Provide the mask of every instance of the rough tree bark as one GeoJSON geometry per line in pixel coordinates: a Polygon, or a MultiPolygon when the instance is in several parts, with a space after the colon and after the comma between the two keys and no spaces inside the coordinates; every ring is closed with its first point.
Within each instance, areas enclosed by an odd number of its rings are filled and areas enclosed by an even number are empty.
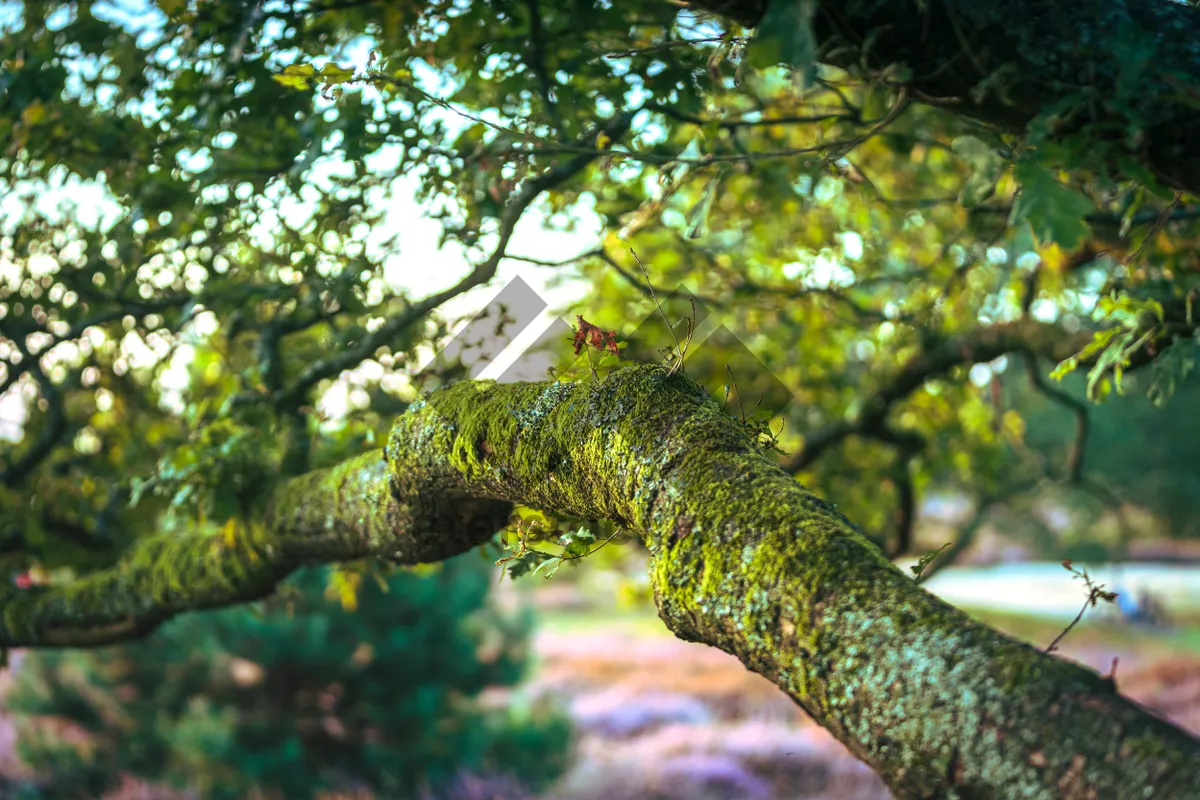
{"type": "MultiPolygon", "coordinates": [[[[1059,136],[1086,129],[1096,142],[1111,141],[1114,167],[1121,165],[1118,155],[1127,155],[1154,172],[1167,186],[1200,192],[1200,37],[1200,8],[1169,0],[1081,0],[1057,3],[1040,0],[852,0],[845,2],[819,1],[813,23],[823,62],[853,71],[878,70],[897,64],[908,66],[909,74],[903,81],[913,97],[963,115],[1019,132],[1041,114],[1053,112],[1050,132],[1059,136]]],[[[752,27],[760,22],[770,2],[801,2],[797,0],[693,0],[693,5],[752,27]]]]}
{"type": "Polygon", "coordinates": [[[661,618],[679,637],[720,647],[772,681],[882,776],[898,797],[1003,798],[1200,797],[1200,742],[1121,697],[1109,680],[1002,635],[925,592],[890,562],[842,514],[797,483],[759,450],[740,426],[686,376],[646,366],[623,369],[602,380],[521,384],[461,383],[431,395],[396,420],[387,445],[333,468],[286,481],[272,490],[264,506],[234,538],[199,536],[148,540],[116,567],[75,583],[11,594],[4,602],[0,646],[98,644],[139,635],[176,612],[264,596],[287,573],[302,564],[375,555],[406,563],[435,561],[477,546],[506,521],[513,502],[589,518],[605,518],[643,534],[652,555],[652,581],[661,618]]]}

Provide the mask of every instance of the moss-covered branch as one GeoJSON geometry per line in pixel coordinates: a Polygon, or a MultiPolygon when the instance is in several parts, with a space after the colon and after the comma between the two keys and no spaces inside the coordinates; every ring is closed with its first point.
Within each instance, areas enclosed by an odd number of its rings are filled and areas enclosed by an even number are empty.
{"type": "Polygon", "coordinates": [[[428,468],[425,453],[417,450],[393,460],[392,469],[400,476],[393,481],[380,450],[374,450],[334,467],[296,477],[271,488],[258,514],[239,520],[219,532],[197,531],[187,534],[162,534],[141,541],[114,566],[66,584],[22,589],[10,586],[0,590],[0,647],[45,646],[84,647],[108,644],[140,637],[177,613],[236,604],[266,597],[294,570],[306,564],[329,563],[375,556],[410,564],[437,561],[468,550],[491,536],[510,517],[510,503],[464,497],[461,484],[446,481],[446,472],[428,468]]]}
{"type": "Polygon", "coordinates": [[[235,580],[226,602],[266,588],[299,562],[385,555],[406,562],[435,560],[468,549],[488,537],[505,518],[510,501],[589,518],[606,518],[643,532],[652,555],[652,577],[661,618],[679,637],[720,647],[775,683],[905,797],[1130,797],[1153,786],[1157,796],[1200,797],[1200,743],[1120,696],[1100,676],[1003,636],[928,594],[886,559],[849,521],[782,471],[688,377],[637,366],[598,381],[501,385],[465,382],[431,395],[397,420],[384,453],[371,452],[334,470],[294,479],[274,491],[269,508],[255,521],[237,569],[221,572],[235,557],[199,567],[209,552],[192,542],[181,563],[155,565],[153,551],[136,553],[126,565],[68,588],[47,590],[5,607],[5,643],[39,643],[121,619],[148,620],[188,605],[211,605],[221,595],[213,576],[235,580]],[[174,570],[183,588],[166,591],[163,581],[174,570]]]}

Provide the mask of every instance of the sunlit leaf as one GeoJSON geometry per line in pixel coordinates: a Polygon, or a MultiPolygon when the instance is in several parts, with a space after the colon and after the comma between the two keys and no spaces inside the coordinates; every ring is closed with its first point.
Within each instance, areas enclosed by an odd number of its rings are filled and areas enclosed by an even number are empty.
{"type": "Polygon", "coordinates": [[[354,72],[353,68],[343,68],[332,62],[328,62],[320,71],[317,75],[325,84],[334,84],[343,83],[354,78],[354,72]]]}
{"type": "Polygon", "coordinates": [[[283,71],[272,76],[275,81],[290,88],[301,89],[311,88],[311,81],[316,73],[315,68],[310,64],[293,64],[285,67],[283,71]]]}

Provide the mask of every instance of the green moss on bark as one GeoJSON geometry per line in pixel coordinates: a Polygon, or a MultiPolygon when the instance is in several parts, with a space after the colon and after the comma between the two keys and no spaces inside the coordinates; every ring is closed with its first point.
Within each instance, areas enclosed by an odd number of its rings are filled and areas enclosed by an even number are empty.
{"type": "MultiPolygon", "coordinates": [[[[1133,785],[1169,786],[1180,797],[1198,790],[1195,741],[1128,704],[1094,673],[1050,657],[992,631],[920,589],[888,560],[845,518],[767,460],[734,422],[685,377],[650,368],[632,368],[598,382],[512,387],[466,383],[434,397],[414,414],[422,420],[418,439],[442,433],[453,466],[476,491],[578,516],[605,517],[644,531],[652,556],[652,577],[661,617],[678,636],[719,646],[774,681],[883,776],[900,796],[986,797],[1122,795],[1133,785]],[[1152,754],[1143,743],[1123,748],[1141,760],[1115,769],[1112,758],[1138,727],[1161,748],[1152,754]]],[[[397,452],[411,443],[411,432],[391,440],[397,452]]]]}
{"type": "Polygon", "coordinates": [[[239,556],[218,573],[243,589],[205,594],[193,586],[215,586],[202,571],[192,578],[204,552],[196,542],[185,552],[159,542],[130,558],[129,571],[154,578],[122,582],[120,571],[94,577],[77,589],[53,589],[8,602],[4,610],[5,642],[41,643],[56,624],[155,623],[167,612],[244,599],[238,592],[265,591],[300,562],[378,555],[409,563],[438,560],[476,546],[505,522],[512,502],[587,518],[606,518],[643,533],[651,553],[651,574],[660,616],[678,636],[720,647],[775,683],[875,770],[900,797],[1137,797],[1146,787],[1171,798],[1200,797],[1200,743],[1120,697],[1098,675],[1007,638],[925,592],[884,557],[843,515],[778,469],[692,380],[654,367],[633,367],[597,381],[503,385],[486,382],[457,384],[415,404],[396,421],[384,453],[371,452],[334,469],[297,478],[275,489],[239,556]],[[167,554],[192,563],[177,573],[160,571],[167,554]]]}

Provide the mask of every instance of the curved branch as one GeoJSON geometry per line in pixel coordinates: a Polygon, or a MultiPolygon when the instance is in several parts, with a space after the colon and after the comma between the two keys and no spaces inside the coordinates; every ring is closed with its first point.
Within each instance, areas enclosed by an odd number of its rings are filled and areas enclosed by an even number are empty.
{"type": "Polygon", "coordinates": [[[822,114],[795,116],[767,117],[752,119],[739,118],[731,119],[700,117],[660,103],[648,103],[643,107],[649,111],[660,113],[674,120],[701,127],[713,125],[726,130],[733,130],[763,126],[814,124],[833,120],[855,123],[862,123],[861,115],[857,111],[850,113],[843,111],[822,114]]]}
{"type": "Polygon", "coordinates": [[[443,559],[488,539],[516,502],[566,515],[609,520],[644,534],[659,614],[676,636],[721,648],[776,684],[880,775],[898,797],[1129,796],[1151,785],[1162,797],[1200,797],[1200,742],[1117,694],[1111,681],[1000,634],[925,592],[884,557],[848,520],[773,464],[705,391],[685,376],[656,367],[634,367],[590,382],[517,384],[464,382],[434,393],[396,420],[384,454],[368,453],[327,472],[305,475],[281,485],[241,538],[155,539],[117,567],[65,586],[7,594],[0,617],[0,646],[100,643],[146,630],[171,612],[260,597],[294,564],[378,555],[410,562],[443,559]]]}
{"type": "Polygon", "coordinates": [[[539,0],[526,0],[526,4],[529,15],[529,31],[530,41],[529,64],[536,77],[538,88],[547,112],[551,119],[558,123],[558,109],[553,97],[553,90],[546,63],[543,22],[540,14],[539,0]]]}
{"type": "Polygon", "coordinates": [[[429,466],[430,454],[417,449],[391,458],[391,469],[404,473],[403,479],[389,480],[389,467],[376,449],[334,467],[292,478],[267,491],[262,509],[230,531],[197,530],[187,534],[158,535],[141,541],[114,566],[60,586],[38,587],[28,590],[0,589],[0,647],[85,647],[105,645],[141,637],[178,613],[243,603],[268,596],[282,579],[301,566],[376,556],[407,564],[438,561],[481,544],[507,520],[512,507],[506,502],[463,496],[462,485],[429,466]]]}
{"type": "Polygon", "coordinates": [[[976,500],[975,508],[972,514],[958,531],[949,547],[938,554],[922,573],[922,581],[926,581],[945,568],[954,564],[961,555],[973,542],[976,535],[990,514],[993,507],[1031,490],[1044,481],[1044,475],[1035,478],[1018,481],[994,491],[980,493],[976,500]]]}
{"type": "Polygon", "coordinates": [[[893,377],[864,401],[856,419],[834,423],[807,436],[803,447],[783,465],[787,471],[796,472],[807,468],[829,448],[854,435],[878,436],[893,405],[921,387],[926,381],[940,376],[957,366],[987,362],[1017,350],[1029,351],[1055,361],[1066,359],[1083,348],[1091,340],[1092,334],[1087,331],[1068,335],[1058,326],[1029,319],[1021,319],[1016,321],[978,328],[948,337],[917,354],[893,377]]]}
{"type": "Polygon", "coordinates": [[[917,493],[912,477],[912,461],[926,447],[926,440],[920,433],[908,430],[896,430],[886,427],[879,432],[878,439],[894,446],[897,450],[892,471],[892,480],[895,488],[896,504],[892,521],[892,542],[884,544],[889,558],[894,559],[908,552],[911,545],[917,510],[917,493]]]}
{"type": "Polygon", "coordinates": [[[994,500],[981,498],[977,503],[973,514],[959,530],[949,546],[937,554],[933,560],[926,567],[921,576],[922,582],[927,581],[947,567],[952,566],[974,541],[976,535],[982,527],[994,504],[994,500]]]}
{"type": "Polygon", "coordinates": [[[0,484],[12,487],[19,486],[53,450],[68,431],[68,420],[65,407],[65,402],[60,391],[37,364],[36,358],[27,356],[25,361],[32,364],[27,370],[33,373],[41,389],[42,396],[48,404],[47,413],[48,419],[40,436],[26,451],[23,455],[6,465],[0,472],[0,484]]]}

